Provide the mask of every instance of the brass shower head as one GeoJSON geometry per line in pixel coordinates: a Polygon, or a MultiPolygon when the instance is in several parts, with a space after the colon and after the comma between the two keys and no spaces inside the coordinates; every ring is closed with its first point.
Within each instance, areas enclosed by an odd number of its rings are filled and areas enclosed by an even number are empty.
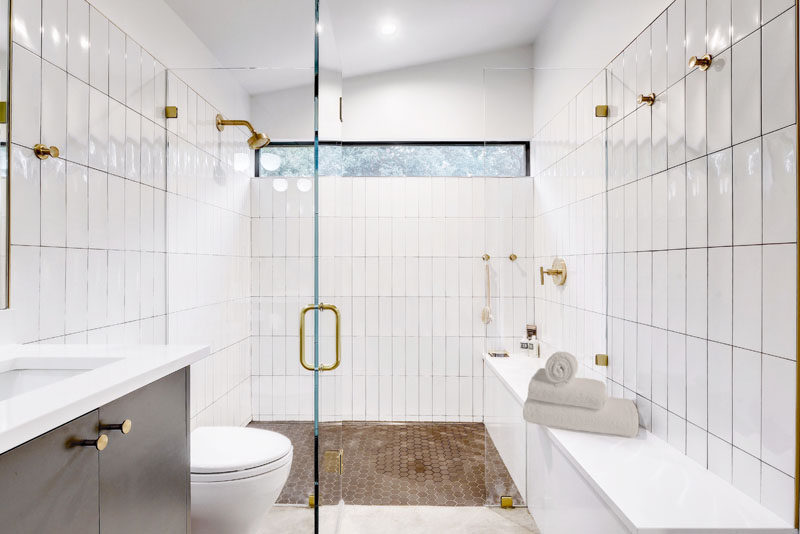
{"type": "Polygon", "coordinates": [[[266,134],[257,132],[249,122],[244,120],[225,120],[221,114],[217,114],[216,119],[216,127],[219,132],[223,131],[225,126],[246,126],[251,131],[252,135],[247,141],[250,148],[254,150],[261,148],[269,144],[271,140],[266,134]]]}

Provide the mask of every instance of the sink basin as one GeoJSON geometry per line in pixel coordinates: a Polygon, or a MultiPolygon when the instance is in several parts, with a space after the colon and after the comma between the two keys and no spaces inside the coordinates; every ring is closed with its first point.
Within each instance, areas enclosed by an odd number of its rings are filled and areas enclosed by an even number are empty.
{"type": "Polygon", "coordinates": [[[45,358],[20,357],[0,362],[0,401],[5,400],[78,375],[120,360],[120,358],[59,357],[45,358]]]}

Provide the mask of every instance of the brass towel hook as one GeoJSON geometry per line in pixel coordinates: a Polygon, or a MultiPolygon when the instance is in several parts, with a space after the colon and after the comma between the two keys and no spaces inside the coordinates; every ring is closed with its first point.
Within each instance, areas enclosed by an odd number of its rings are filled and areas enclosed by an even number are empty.
{"type": "Polygon", "coordinates": [[[696,66],[703,71],[707,70],[711,65],[713,57],[709,54],[705,54],[705,55],[699,58],[696,56],[691,57],[688,64],[690,68],[694,68],[696,66]]]}
{"type": "Polygon", "coordinates": [[[647,95],[642,94],[638,95],[637,100],[637,104],[645,104],[651,106],[654,104],[656,97],[655,93],[651,93],[647,95]]]}
{"type": "Polygon", "coordinates": [[[485,252],[482,256],[482,260],[484,261],[488,261],[490,260],[490,256],[486,253],[485,252]]]}
{"type": "Polygon", "coordinates": [[[36,144],[33,148],[35,154],[39,159],[44,160],[50,157],[59,158],[60,152],[58,148],[54,146],[47,147],[46,145],[42,144],[36,144]]]}

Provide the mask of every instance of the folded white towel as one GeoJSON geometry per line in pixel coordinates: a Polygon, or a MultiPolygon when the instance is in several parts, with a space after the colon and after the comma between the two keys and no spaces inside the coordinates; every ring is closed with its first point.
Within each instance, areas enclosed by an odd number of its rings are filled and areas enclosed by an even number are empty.
{"type": "Polygon", "coordinates": [[[598,410],[538,402],[530,400],[526,401],[523,412],[525,420],[529,422],[555,428],[629,437],[635,437],[638,433],[638,411],[633,401],[627,399],[609,398],[602,409],[598,410]]]}
{"type": "Polygon", "coordinates": [[[548,359],[545,365],[545,369],[548,380],[554,384],[561,384],[568,383],[574,377],[578,370],[578,363],[575,357],[571,354],[567,352],[554,352],[548,359]]]}
{"type": "Polygon", "coordinates": [[[603,407],[607,397],[605,384],[598,380],[583,378],[575,378],[567,384],[554,384],[550,382],[544,369],[539,369],[529,383],[528,396],[529,400],[587,408],[596,410],[603,407]]]}

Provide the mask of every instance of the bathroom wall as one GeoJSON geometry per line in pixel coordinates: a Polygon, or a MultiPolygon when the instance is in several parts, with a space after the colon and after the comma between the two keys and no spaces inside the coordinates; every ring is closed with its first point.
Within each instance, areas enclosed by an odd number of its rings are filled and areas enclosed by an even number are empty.
{"type": "Polygon", "coordinates": [[[591,369],[592,355],[603,350],[596,319],[605,315],[610,363],[607,371],[612,393],[636,400],[644,427],[791,522],[793,518],[795,444],[797,252],[795,62],[795,9],[792,1],[677,0],[620,53],[600,75],[534,137],[536,266],[549,263],[554,255],[565,256],[578,275],[588,272],[587,263],[599,271],[571,286],[537,288],[535,312],[545,336],[556,345],[576,350],[591,369]],[[713,54],[712,67],[706,72],[686,67],[689,56],[713,54]],[[592,118],[594,104],[610,105],[608,122],[592,118]],[[657,94],[653,107],[636,105],[636,94],[657,94]],[[604,202],[607,206],[607,236],[598,231],[604,202]],[[598,342],[586,343],[587,321],[592,323],[598,342]],[[606,250],[605,265],[596,265],[606,250]],[[602,180],[607,163],[608,183],[602,180]]]}
{"type": "MultiPolygon", "coordinates": [[[[320,404],[324,419],[408,421],[482,421],[482,353],[485,348],[509,348],[520,338],[533,313],[532,240],[532,178],[346,177],[320,177],[320,301],[337,305],[342,313],[342,364],[338,370],[320,374],[320,404]],[[491,254],[492,304],[495,321],[487,328],[479,321],[485,301],[485,266],[480,257],[485,253],[491,254]],[[508,257],[513,251],[519,257],[513,264],[508,257]]],[[[313,403],[312,374],[299,366],[299,309],[313,300],[313,190],[309,179],[289,179],[284,191],[278,191],[272,178],[252,180],[253,248],[253,347],[253,418],[259,420],[311,419],[313,403]]],[[[332,318],[328,312],[321,319],[320,361],[324,364],[334,361],[332,318]]],[[[307,357],[313,361],[313,313],[308,313],[307,357]]]]}
{"type": "MultiPolygon", "coordinates": [[[[343,140],[362,141],[399,141],[430,140],[435,141],[528,140],[532,135],[531,109],[532,75],[528,69],[531,63],[531,46],[521,46],[439,62],[336,80],[329,116],[338,121],[338,95],[343,95],[344,124],[342,128],[343,140]]],[[[285,141],[310,140],[313,135],[313,107],[307,101],[313,97],[313,72],[309,72],[306,80],[298,82],[299,86],[254,96],[250,101],[254,119],[258,124],[269,124],[273,139],[285,141]]],[[[276,79],[299,75],[277,70],[274,74],[276,79]]],[[[333,125],[325,125],[323,113],[321,129],[322,138],[333,125]]],[[[326,83],[321,83],[321,99],[326,100],[326,83]]]]}
{"type": "Polygon", "coordinates": [[[606,349],[606,218],[606,145],[604,120],[594,118],[594,106],[606,102],[606,73],[600,73],[533,138],[532,149],[534,183],[533,204],[534,220],[533,247],[535,254],[535,317],[540,339],[552,347],[571,352],[587,365],[591,365],[595,353],[604,353],[606,349]],[[548,275],[542,284],[539,273],[540,267],[550,270],[554,257],[564,257],[567,265],[567,280],[564,286],[555,286],[548,275]]]}
{"type": "Polygon", "coordinates": [[[166,220],[168,343],[210,344],[211,356],[192,366],[192,425],[246,424],[251,420],[250,316],[250,185],[254,154],[246,143],[249,132],[229,126],[221,133],[216,130],[215,117],[220,110],[205,100],[183,81],[180,71],[167,73],[166,102],[179,108],[179,119],[167,121],[166,220]]]}
{"type": "MultiPolygon", "coordinates": [[[[608,62],[614,56],[627,45],[632,37],[653,20],[670,4],[672,0],[606,0],[602,1],[568,0],[558,0],[548,14],[547,24],[543,25],[534,42],[532,65],[537,71],[534,80],[533,98],[535,132],[539,130],[552,119],[555,112],[563,108],[608,62]]],[[[751,2],[761,0],[744,0],[751,2]]]]}
{"type": "Polygon", "coordinates": [[[249,417],[249,377],[247,347],[241,342],[247,335],[247,268],[240,269],[241,282],[219,283],[249,253],[248,181],[234,170],[234,148],[243,146],[245,137],[230,130],[221,137],[211,128],[212,107],[189,91],[178,91],[182,126],[165,122],[167,75],[164,65],[83,0],[15,1],[13,19],[11,133],[11,310],[0,312],[0,326],[4,343],[210,343],[214,355],[192,369],[192,423],[244,423],[249,417]],[[32,152],[34,143],[59,146],[61,157],[39,161],[32,152]],[[197,174],[191,155],[203,162],[197,174]]]}
{"type": "Polygon", "coordinates": [[[109,19],[121,26],[126,33],[170,69],[182,69],[181,77],[197,92],[232,116],[249,117],[249,95],[236,77],[220,70],[219,67],[225,67],[208,47],[192,30],[165,0],[138,0],[134,2],[127,2],[116,0],[87,0],[90,4],[109,19]]]}

